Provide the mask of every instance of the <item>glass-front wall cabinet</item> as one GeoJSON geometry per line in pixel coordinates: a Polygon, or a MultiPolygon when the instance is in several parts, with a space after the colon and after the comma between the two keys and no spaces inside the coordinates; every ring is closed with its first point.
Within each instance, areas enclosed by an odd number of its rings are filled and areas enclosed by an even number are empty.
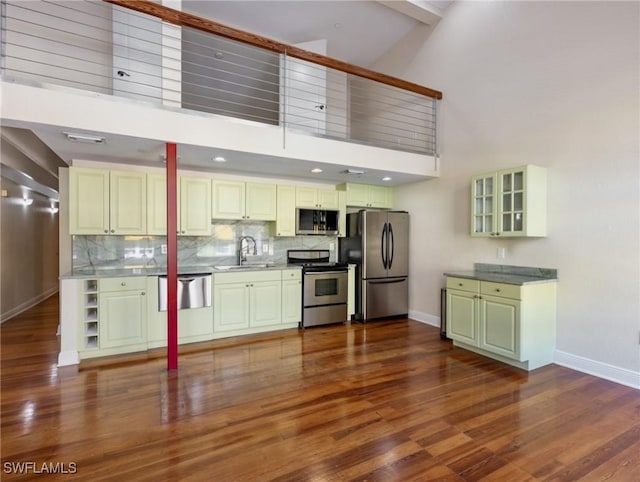
{"type": "Polygon", "coordinates": [[[494,224],[495,220],[495,192],[494,188],[495,180],[495,175],[483,176],[475,177],[473,181],[473,194],[474,212],[472,220],[473,223],[472,230],[476,235],[491,235],[495,230],[494,224]]]}
{"type": "Polygon", "coordinates": [[[472,177],[471,201],[472,205],[471,226],[471,235],[476,237],[493,236],[531,237],[546,236],[546,169],[538,166],[528,165],[479,175],[472,177]]]}

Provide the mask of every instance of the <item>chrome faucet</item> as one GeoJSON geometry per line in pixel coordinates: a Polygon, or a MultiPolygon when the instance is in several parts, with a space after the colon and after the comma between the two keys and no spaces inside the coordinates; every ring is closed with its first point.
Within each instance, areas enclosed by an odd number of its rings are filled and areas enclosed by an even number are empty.
{"type": "Polygon", "coordinates": [[[257,255],[257,244],[254,238],[250,236],[241,236],[239,239],[239,248],[237,252],[237,264],[241,265],[248,260],[246,257],[248,254],[257,255]],[[253,245],[252,253],[249,252],[251,242],[253,245]]]}

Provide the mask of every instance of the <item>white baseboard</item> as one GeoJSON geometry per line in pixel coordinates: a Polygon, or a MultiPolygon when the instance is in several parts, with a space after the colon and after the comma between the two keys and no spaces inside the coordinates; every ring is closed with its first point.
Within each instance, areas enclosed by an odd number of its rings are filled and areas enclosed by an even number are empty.
{"type": "Polygon", "coordinates": [[[556,350],[554,356],[554,363],[569,368],[601,378],[611,381],[637,389],[640,389],[640,372],[630,370],[614,366],[558,350],[556,350]]]}
{"type": "Polygon", "coordinates": [[[434,326],[440,328],[440,317],[426,313],[415,311],[410,310],[408,314],[409,318],[429,325],[434,326]]]}
{"type": "Polygon", "coordinates": [[[35,297],[34,297],[9,310],[1,315],[0,323],[3,323],[25,311],[29,309],[53,295],[59,291],[58,285],[56,286],[35,297]]]}
{"type": "Polygon", "coordinates": [[[79,356],[77,351],[60,351],[58,359],[58,367],[68,366],[73,365],[79,365],[79,356]]]}

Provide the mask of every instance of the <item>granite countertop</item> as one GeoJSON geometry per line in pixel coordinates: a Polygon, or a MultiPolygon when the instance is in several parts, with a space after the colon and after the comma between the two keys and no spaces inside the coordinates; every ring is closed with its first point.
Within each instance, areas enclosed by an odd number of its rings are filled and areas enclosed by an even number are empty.
{"type": "MultiPolygon", "coordinates": [[[[166,267],[158,267],[154,266],[146,267],[139,267],[111,267],[77,268],[60,276],[60,279],[75,279],[98,278],[123,277],[152,276],[167,275],[166,267]]],[[[256,266],[246,265],[241,268],[228,269],[228,267],[202,266],[187,266],[178,268],[178,274],[206,274],[236,272],[265,270],[282,269],[300,269],[300,266],[290,265],[269,264],[256,266]]]]}
{"type": "Polygon", "coordinates": [[[474,270],[464,271],[452,271],[444,272],[445,276],[464,278],[477,280],[518,285],[541,283],[556,282],[558,278],[556,269],[514,266],[506,265],[498,265],[475,263],[474,270]]]}

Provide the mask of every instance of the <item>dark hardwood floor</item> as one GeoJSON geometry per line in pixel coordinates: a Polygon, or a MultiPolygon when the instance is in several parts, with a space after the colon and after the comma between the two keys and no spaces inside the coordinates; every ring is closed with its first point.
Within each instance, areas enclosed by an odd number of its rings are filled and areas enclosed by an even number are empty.
{"type": "Polygon", "coordinates": [[[441,341],[438,329],[410,320],[334,326],[214,341],[182,350],[179,371],[166,372],[166,360],[156,351],[147,356],[118,358],[116,363],[56,368],[58,341],[55,333],[58,317],[58,297],[53,297],[1,326],[1,419],[2,480],[233,481],[477,481],[597,481],[640,481],[640,391],[557,366],[549,366],[528,373],[451,346],[449,341],[441,341]]]}

